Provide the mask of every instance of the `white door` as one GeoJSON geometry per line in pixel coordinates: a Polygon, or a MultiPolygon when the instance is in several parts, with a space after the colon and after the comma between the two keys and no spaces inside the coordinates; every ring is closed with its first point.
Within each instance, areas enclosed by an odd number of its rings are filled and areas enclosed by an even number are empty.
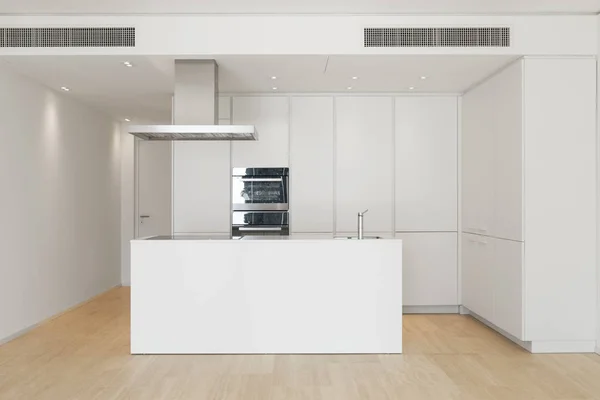
{"type": "Polygon", "coordinates": [[[137,237],[144,237],[158,235],[171,235],[171,181],[172,177],[171,142],[165,141],[138,141],[137,164],[138,194],[137,237]]]}

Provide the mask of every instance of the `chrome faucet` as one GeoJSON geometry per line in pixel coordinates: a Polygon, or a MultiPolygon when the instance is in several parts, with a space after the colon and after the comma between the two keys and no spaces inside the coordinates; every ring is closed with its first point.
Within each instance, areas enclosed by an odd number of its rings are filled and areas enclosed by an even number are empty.
{"type": "Polygon", "coordinates": [[[360,240],[364,239],[364,233],[363,218],[364,214],[368,212],[369,211],[368,209],[366,210],[358,213],[358,239],[360,240]]]}

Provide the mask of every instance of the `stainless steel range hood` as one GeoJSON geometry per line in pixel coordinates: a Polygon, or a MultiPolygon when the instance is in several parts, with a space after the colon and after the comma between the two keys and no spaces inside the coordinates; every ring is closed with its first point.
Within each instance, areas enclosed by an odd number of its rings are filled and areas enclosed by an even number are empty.
{"type": "Polygon", "coordinates": [[[175,60],[175,86],[173,106],[173,125],[131,125],[128,133],[145,140],[230,140],[257,140],[257,133],[255,127],[251,125],[216,125],[218,118],[218,66],[214,60],[175,60]]]}

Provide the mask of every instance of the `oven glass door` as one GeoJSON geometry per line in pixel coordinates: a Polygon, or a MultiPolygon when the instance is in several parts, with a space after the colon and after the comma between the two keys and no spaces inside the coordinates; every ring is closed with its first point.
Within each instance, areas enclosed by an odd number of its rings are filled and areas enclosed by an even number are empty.
{"type": "Polygon", "coordinates": [[[232,178],[232,204],[234,210],[288,210],[288,168],[235,168],[232,178]]]}

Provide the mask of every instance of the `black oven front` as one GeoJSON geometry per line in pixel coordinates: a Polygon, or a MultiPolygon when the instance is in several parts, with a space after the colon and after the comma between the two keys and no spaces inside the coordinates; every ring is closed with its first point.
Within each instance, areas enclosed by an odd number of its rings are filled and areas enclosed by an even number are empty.
{"type": "Polygon", "coordinates": [[[289,211],[233,211],[232,216],[232,238],[240,238],[246,236],[289,236],[289,211]]]}
{"type": "Polygon", "coordinates": [[[232,211],[287,211],[289,207],[289,169],[284,167],[282,168],[234,168],[232,175],[232,211]]]}

